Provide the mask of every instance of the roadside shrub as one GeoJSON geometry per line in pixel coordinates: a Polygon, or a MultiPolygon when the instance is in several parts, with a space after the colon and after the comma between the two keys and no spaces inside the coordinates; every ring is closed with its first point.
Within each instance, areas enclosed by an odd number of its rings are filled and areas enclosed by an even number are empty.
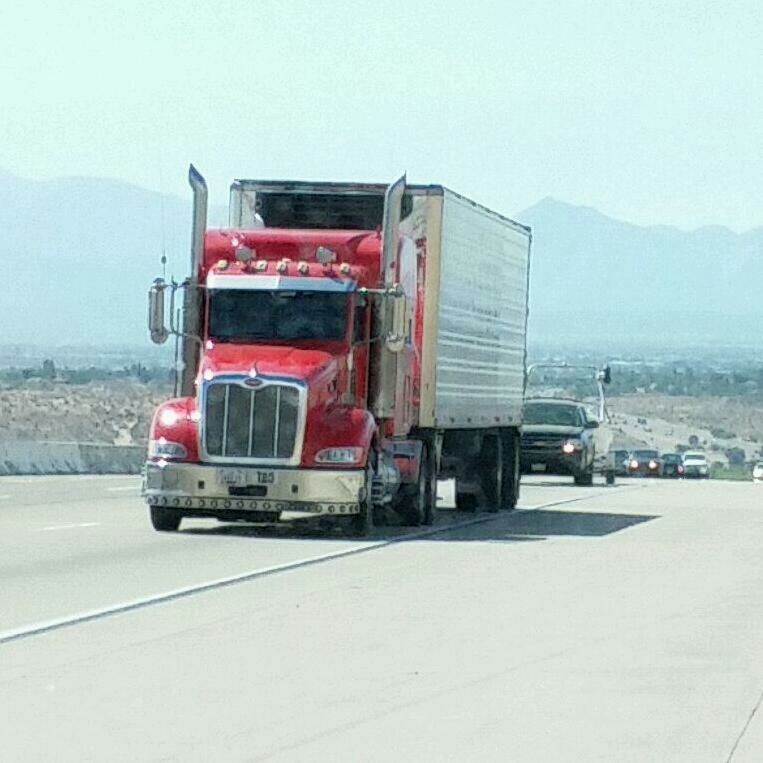
{"type": "Polygon", "coordinates": [[[730,448],[725,451],[725,454],[728,459],[730,466],[743,466],[746,459],[746,454],[743,448],[734,447],[736,448],[730,448]]]}

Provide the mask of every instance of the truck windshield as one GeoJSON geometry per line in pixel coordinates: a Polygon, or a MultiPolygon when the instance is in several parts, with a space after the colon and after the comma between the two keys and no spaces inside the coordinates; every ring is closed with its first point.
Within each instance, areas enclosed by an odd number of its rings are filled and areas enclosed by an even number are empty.
{"type": "Polygon", "coordinates": [[[531,425],[572,426],[582,426],[581,419],[577,407],[564,405],[553,403],[546,404],[542,403],[535,403],[526,405],[525,412],[525,423],[531,425]]]}
{"type": "Polygon", "coordinates": [[[304,339],[327,340],[340,340],[345,338],[347,327],[347,313],[349,298],[346,293],[298,291],[234,290],[228,289],[209,291],[209,335],[211,339],[223,342],[266,340],[285,341],[304,339]]]}

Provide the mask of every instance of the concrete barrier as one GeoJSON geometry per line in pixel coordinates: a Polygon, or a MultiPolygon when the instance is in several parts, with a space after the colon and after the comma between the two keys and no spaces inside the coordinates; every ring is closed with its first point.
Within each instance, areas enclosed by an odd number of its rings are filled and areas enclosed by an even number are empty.
{"type": "Polygon", "coordinates": [[[146,454],[145,448],[141,446],[118,446],[96,443],[0,441],[0,475],[61,474],[132,474],[140,473],[146,454]]]}

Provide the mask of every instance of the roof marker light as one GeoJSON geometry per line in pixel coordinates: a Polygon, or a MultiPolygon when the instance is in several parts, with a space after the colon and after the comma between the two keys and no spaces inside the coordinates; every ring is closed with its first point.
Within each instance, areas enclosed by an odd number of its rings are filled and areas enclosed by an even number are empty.
{"type": "Polygon", "coordinates": [[[225,270],[227,269],[229,264],[227,260],[223,259],[220,259],[217,264],[217,268],[220,270],[225,270]]]}
{"type": "Polygon", "coordinates": [[[350,265],[347,263],[342,263],[339,270],[341,274],[346,275],[350,274],[351,270],[350,265]]]}
{"type": "Polygon", "coordinates": [[[255,268],[258,272],[265,271],[267,268],[267,261],[265,260],[258,260],[256,264],[255,268]]]}
{"type": "Polygon", "coordinates": [[[235,254],[237,260],[244,263],[248,263],[253,259],[256,254],[256,252],[248,247],[242,246],[237,248],[235,254]]]}
{"type": "Polygon", "coordinates": [[[307,262],[301,261],[298,266],[298,272],[302,274],[307,274],[309,271],[309,266],[307,262]]]}
{"type": "Polygon", "coordinates": [[[326,265],[335,262],[336,258],[336,253],[328,247],[320,246],[316,248],[316,258],[319,263],[326,265]]]}
{"type": "Polygon", "coordinates": [[[277,272],[282,273],[286,272],[288,267],[286,261],[281,260],[277,265],[276,268],[277,272]]]}

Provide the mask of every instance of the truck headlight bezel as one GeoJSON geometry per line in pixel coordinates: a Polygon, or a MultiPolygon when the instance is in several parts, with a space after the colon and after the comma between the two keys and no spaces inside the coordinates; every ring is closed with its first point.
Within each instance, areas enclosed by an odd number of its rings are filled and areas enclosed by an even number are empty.
{"type": "Polygon", "coordinates": [[[150,459],[155,460],[182,461],[188,459],[188,453],[186,447],[182,444],[178,442],[168,440],[164,437],[149,440],[148,455],[150,459]]]}
{"type": "Polygon", "coordinates": [[[360,464],[364,461],[365,453],[363,447],[353,446],[332,446],[318,451],[315,456],[315,463],[325,465],[351,465],[360,464]]]}

